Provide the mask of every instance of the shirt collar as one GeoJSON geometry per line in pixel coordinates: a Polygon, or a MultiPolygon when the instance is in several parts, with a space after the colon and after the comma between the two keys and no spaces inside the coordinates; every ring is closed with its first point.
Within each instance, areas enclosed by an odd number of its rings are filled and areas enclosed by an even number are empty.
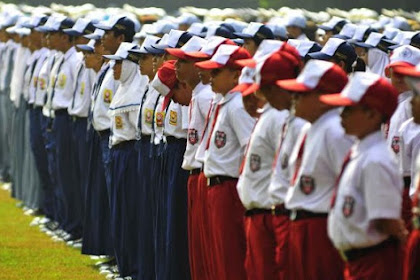
{"type": "Polygon", "coordinates": [[[219,103],[219,104],[223,105],[222,104],[228,103],[231,100],[238,95],[242,95],[241,94],[240,92],[231,92],[233,93],[229,93],[224,96],[219,103]]]}
{"type": "Polygon", "coordinates": [[[376,144],[380,142],[385,141],[382,131],[378,130],[378,131],[373,132],[362,139],[355,143],[352,150],[352,158],[356,157],[360,154],[366,151],[372,147],[376,146],[376,144]]]}
{"type": "Polygon", "coordinates": [[[398,103],[404,102],[404,101],[413,96],[413,92],[411,91],[407,91],[402,93],[398,96],[398,103]]]}
{"type": "Polygon", "coordinates": [[[64,58],[66,60],[71,56],[76,53],[76,50],[74,46],[72,47],[65,53],[64,58]]]}

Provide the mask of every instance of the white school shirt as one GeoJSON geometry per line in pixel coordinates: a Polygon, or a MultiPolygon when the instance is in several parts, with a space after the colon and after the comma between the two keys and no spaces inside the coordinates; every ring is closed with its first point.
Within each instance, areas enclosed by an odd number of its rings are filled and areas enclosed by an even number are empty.
{"type": "Polygon", "coordinates": [[[1,65],[2,71],[1,69],[0,85],[0,89],[1,91],[5,91],[6,89],[10,88],[10,81],[6,81],[8,80],[8,75],[11,75],[11,71],[13,71],[13,66],[15,62],[17,48],[20,46],[12,40],[11,39],[6,42],[5,47],[6,48],[2,56],[1,65]],[[12,69],[9,68],[11,67],[12,69]]]}
{"type": "MultiPolygon", "coordinates": [[[[297,210],[301,209],[318,213],[327,213],[329,209],[332,193],[335,181],[341,170],[342,163],[352,144],[353,140],[345,134],[341,124],[341,120],[338,109],[332,109],[322,115],[319,119],[314,122],[306,133],[306,137],[301,164],[294,185],[289,187],[285,202],[286,209],[297,210]]],[[[289,160],[289,165],[291,168],[291,176],[293,177],[295,170],[295,166],[301,144],[303,139],[303,135],[301,135],[293,150],[289,160]]]]}
{"type": "Polygon", "coordinates": [[[388,147],[381,131],[372,133],[356,143],[352,148],[351,159],[346,166],[339,182],[335,205],[330,211],[328,219],[328,234],[335,247],[340,250],[347,250],[355,248],[362,248],[376,245],[389,238],[389,235],[383,234],[375,228],[373,221],[379,219],[399,219],[401,215],[402,194],[403,184],[396,157],[388,147]]]}
{"type": "Polygon", "coordinates": [[[141,119],[141,128],[138,128],[138,138],[140,138],[140,134],[145,135],[152,135],[152,129],[154,113],[155,108],[157,103],[160,96],[159,92],[152,86],[150,86],[150,81],[149,83],[148,90],[143,104],[141,108],[141,113],[139,110],[138,122],[140,117],[141,119]]]}
{"type": "Polygon", "coordinates": [[[40,55],[39,50],[35,50],[30,56],[27,62],[27,65],[23,81],[23,97],[29,104],[29,98],[30,98],[29,94],[29,90],[31,86],[31,82],[33,73],[35,69],[37,61],[40,55]]]}
{"type": "Polygon", "coordinates": [[[164,96],[160,95],[159,94],[158,102],[154,105],[156,105],[154,113],[153,126],[154,127],[153,134],[154,144],[157,145],[163,140],[163,130],[165,119],[166,114],[168,107],[165,109],[162,108],[164,100],[164,96]]]}
{"type": "Polygon", "coordinates": [[[397,108],[391,118],[389,123],[389,127],[387,136],[387,140],[388,146],[392,148],[397,155],[399,153],[399,149],[398,149],[400,141],[398,134],[399,129],[400,129],[402,124],[407,120],[412,117],[410,100],[411,101],[413,95],[412,91],[408,91],[401,93],[398,97],[398,104],[397,108]]]}
{"type": "Polygon", "coordinates": [[[214,116],[215,110],[217,106],[217,105],[222,99],[223,97],[224,96],[218,93],[214,93],[209,110],[208,109],[207,114],[203,130],[204,130],[195,156],[196,161],[202,164],[204,163],[206,147],[207,142],[211,128],[211,126],[214,116]]]}
{"type": "Polygon", "coordinates": [[[415,123],[414,122],[412,117],[405,122],[401,126],[399,131],[400,143],[399,162],[404,177],[411,177],[410,195],[413,195],[417,187],[415,183],[416,167],[416,158],[420,153],[420,125],[415,123]]]}
{"type": "Polygon", "coordinates": [[[208,128],[211,132],[209,146],[205,153],[204,168],[204,173],[206,177],[221,176],[227,176],[237,178],[239,177],[239,170],[244,154],[244,150],[249,140],[253,128],[255,124],[255,119],[248,114],[244,108],[242,100],[242,96],[240,92],[227,93],[217,105],[221,107],[220,108],[214,128],[211,122],[208,128]]]}
{"type": "Polygon", "coordinates": [[[92,106],[92,125],[96,131],[101,131],[109,129],[111,124],[109,115],[108,114],[109,106],[116,91],[120,82],[114,80],[113,71],[113,64],[112,60],[109,64],[109,68],[105,75],[101,84],[98,90],[93,97],[92,106]]]}
{"type": "Polygon", "coordinates": [[[37,106],[44,106],[47,98],[49,84],[51,80],[50,76],[52,72],[52,69],[55,63],[56,58],[59,58],[62,54],[53,50],[49,50],[47,56],[42,65],[38,75],[37,84],[35,94],[35,103],[33,103],[37,106]]]}
{"type": "Polygon", "coordinates": [[[64,55],[64,59],[63,63],[60,68],[57,76],[57,80],[55,84],[55,90],[54,95],[52,101],[52,110],[67,109],[71,105],[71,101],[75,90],[75,85],[76,73],[77,67],[83,58],[81,54],[76,51],[75,47],[71,47],[64,55]]]}
{"type": "Polygon", "coordinates": [[[54,118],[54,113],[52,109],[52,94],[53,92],[58,79],[58,72],[61,64],[64,63],[64,54],[61,52],[57,52],[55,55],[55,60],[54,58],[53,63],[49,77],[49,81],[47,84],[46,96],[45,98],[46,102],[44,103],[43,110],[43,114],[44,116],[54,118]]]}
{"type": "Polygon", "coordinates": [[[298,40],[306,41],[310,41],[309,40],[305,33],[303,33],[296,38],[298,40]]]}
{"type": "Polygon", "coordinates": [[[206,120],[214,95],[215,95],[211,88],[211,85],[205,85],[200,83],[192,90],[192,96],[189,108],[189,112],[188,116],[189,122],[188,127],[187,144],[182,165],[182,169],[189,170],[197,169],[202,167],[202,162],[199,162],[196,158],[196,154],[198,150],[202,137],[206,120]]]}
{"type": "MultiPolygon", "coordinates": [[[[39,52],[39,56],[36,63],[30,83],[29,90],[28,88],[29,100],[29,104],[36,104],[36,98],[38,83],[38,81],[41,69],[43,66],[46,60],[48,60],[49,51],[47,48],[43,48],[38,51],[39,52]]],[[[37,104],[37,106],[41,106],[44,104],[37,104]]],[[[44,86],[45,84],[45,79],[44,81],[44,86]]]]}
{"type": "Polygon", "coordinates": [[[276,160],[270,180],[269,192],[273,205],[280,205],[284,203],[290,184],[291,177],[293,170],[289,165],[289,160],[291,152],[299,137],[302,133],[302,131],[307,131],[310,127],[310,123],[298,117],[292,116],[288,124],[287,125],[283,141],[280,140],[276,149],[280,148],[281,143],[281,149],[277,152],[279,153],[276,160]]]}
{"type": "Polygon", "coordinates": [[[263,108],[260,116],[251,135],[245,156],[242,173],[239,177],[237,187],[239,198],[246,209],[260,208],[269,209],[273,205],[268,190],[272,170],[272,166],[278,144],[280,140],[282,128],[286,121],[289,115],[289,110],[284,110],[280,111],[274,108],[268,102],[263,108]]]}
{"type": "Polygon", "coordinates": [[[31,55],[31,53],[28,48],[24,47],[20,45],[17,49],[14,56],[14,65],[10,85],[10,100],[14,103],[15,107],[19,107],[21,95],[23,94],[24,82],[24,77],[26,70],[27,66],[27,62],[31,55]]]}
{"type": "Polygon", "coordinates": [[[187,139],[188,123],[188,106],[184,106],[178,103],[171,101],[165,117],[164,127],[163,132],[165,136],[171,136],[175,137],[179,139],[187,139]]]}
{"type": "Polygon", "coordinates": [[[90,104],[91,100],[91,95],[96,75],[95,70],[86,68],[82,60],[79,64],[78,71],[76,72],[75,87],[74,85],[75,91],[71,100],[68,110],[69,115],[85,118],[88,117],[90,104]]]}

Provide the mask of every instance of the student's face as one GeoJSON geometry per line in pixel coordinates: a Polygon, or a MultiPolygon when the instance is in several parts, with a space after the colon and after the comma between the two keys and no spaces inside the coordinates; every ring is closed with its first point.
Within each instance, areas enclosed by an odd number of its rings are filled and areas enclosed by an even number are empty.
{"type": "Polygon", "coordinates": [[[252,57],[256,52],[258,48],[258,47],[254,40],[250,39],[244,39],[244,43],[243,47],[249,52],[252,57]]]}
{"type": "Polygon", "coordinates": [[[115,37],[114,31],[110,30],[107,30],[101,40],[102,42],[102,44],[105,50],[111,54],[115,54],[118,49],[119,46],[124,39],[124,35],[121,35],[117,37],[115,37]]]}
{"type": "Polygon", "coordinates": [[[164,61],[164,56],[162,55],[153,55],[153,70],[155,74],[162,65],[164,61]]]}
{"type": "Polygon", "coordinates": [[[211,72],[211,78],[210,82],[212,87],[212,90],[217,93],[224,94],[222,95],[226,94],[238,84],[238,80],[241,72],[240,70],[231,69],[227,67],[222,67],[224,68],[213,69],[211,72]]]}
{"type": "Polygon", "coordinates": [[[420,125],[420,94],[415,94],[411,100],[412,109],[412,113],[413,117],[415,123],[420,125]]]}
{"type": "Polygon", "coordinates": [[[350,135],[357,136],[363,131],[363,127],[366,122],[367,116],[368,118],[367,112],[368,112],[363,106],[359,105],[354,105],[356,106],[345,106],[341,114],[341,124],[344,129],[346,134],[350,135]]]}
{"type": "Polygon", "coordinates": [[[122,61],[119,61],[117,60],[113,68],[113,72],[114,78],[115,80],[119,80],[121,76],[122,65],[122,61]]]}
{"type": "Polygon", "coordinates": [[[367,66],[368,60],[368,54],[367,49],[366,49],[362,47],[355,46],[355,51],[358,57],[364,61],[367,66]]]}
{"type": "Polygon", "coordinates": [[[149,54],[142,54],[140,57],[139,61],[139,65],[140,71],[142,75],[151,76],[155,73],[153,67],[153,55],[149,54]]]}
{"type": "Polygon", "coordinates": [[[289,26],[287,27],[286,27],[288,35],[289,38],[291,39],[295,39],[301,35],[302,34],[302,30],[298,27],[293,26],[289,26]]]}
{"type": "Polygon", "coordinates": [[[197,70],[200,79],[202,83],[206,85],[210,83],[211,79],[211,71],[209,71],[196,67],[196,72],[197,70]]]}
{"type": "Polygon", "coordinates": [[[180,81],[186,82],[190,80],[196,76],[198,80],[198,75],[193,61],[189,60],[182,59],[178,59],[176,63],[175,64],[175,68],[177,79],[180,81]]]}
{"type": "Polygon", "coordinates": [[[85,52],[84,55],[86,68],[90,69],[99,70],[102,64],[102,56],[92,52],[85,52]]]}
{"type": "Polygon", "coordinates": [[[313,92],[303,93],[297,93],[293,95],[294,100],[295,104],[295,112],[296,116],[311,122],[315,119],[316,119],[315,112],[319,112],[319,107],[323,106],[322,105],[319,99],[320,95],[316,92],[312,91],[313,92]]]}
{"type": "Polygon", "coordinates": [[[325,35],[323,36],[323,40],[321,41],[321,45],[325,45],[330,38],[334,35],[333,32],[334,31],[326,31],[325,35]]]}
{"type": "Polygon", "coordinates": [[[260,115],[260,113],[258,113],[258,109],[262,108],[261,107],[260,105],[261,101],[255,94],[250,94],[246,96],[242,96],[242,99],[244,106],[245,109],[249,115],[255,118],[258,118],[260,115]]]}
{"type": "Polygon", "coordinates": [[[401,93],[410,90],[409,86],[408,85],[405,81],[404,76],[397,74],[392,68],[387,71],[388,72],[390,72],[386,75],[390,77],[392,85],[396,88],[399,93],[401,93]]]}
{"type": "Polygon", "coordinates": [[[188,106],[191,100],[192,95],[192,91],[185,82],[178,82],[175,88],[171,90],[173,91],[173,96],[172,99],[177,103],[186,106],[188,106]]]}
{"type": "Polygon", "coordinates": [[[259,91],[266,99],[270,104],[273,107],[279,110],[289,109],[291,105],[292,100],[292,96],[290,92],[285,91],[275,86],[271,86],[269,87],[264,87],[259,90],[259,91]]]}
{"type": "Polygon", "coordinates": [[[57,50],[58,48],[57,43],[60,39],[59,36],[59,32],[48,32],[46,36],[48,46],[50,49],[54,49],[57,50]]]}
{"type": "Polygon", "coordinates": [[[90,40],[82,36],[77,36],[76,38],[75,36],[74,45],[79,45],[77,44],[83,45],[87,44],[89,41],[90,40]]]}

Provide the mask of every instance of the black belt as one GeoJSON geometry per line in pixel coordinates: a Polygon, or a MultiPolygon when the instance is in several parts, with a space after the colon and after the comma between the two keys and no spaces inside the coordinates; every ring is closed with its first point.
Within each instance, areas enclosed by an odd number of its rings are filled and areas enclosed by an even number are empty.
{"type": "Polygon", "coordinates": [[[386,247],[394,245],[398,245],[399,241],[397,239],[393,238],[389,238],[384,241],[376,245],[368,247],[362,248],[352,249],[344,251],[339,251],[343,259],[347,261],[353,261],[369,254],[380,249],[386,248],[386,247]]]}
{"type": "Polygon", "coordinates": [[[81,117],[73,115],[70,116],[73,122],[79,121],[83,121],[87,120],[87,117],[81,117]]]}
{"type": "Polygon", "coordinates": [[[207,178],[207,186],[210,186],[219,185],[226,181],[230,181],[237,180],[237,178],[226,176],[212,176],[214,177],[207,178]]]}
{"type": "Polygon", "coordinates": [[[33,105],[33,110],[40,111],[41,111],[43,107],[41,106],[33,105]]]}
{"type": "Polygon", "coordinates": [[[136,140],[131,140],[127,141],[124,141],[117,144],[113,146],[112,145],[112,149],[121,149],[130,148],[134,148],[134,146],[136,142],[136,140]]]}
{"type": "Polygon", "coordinates": [[[142,134],[140,140],[140,141],[145,142],[150,142],[151,138],[151,135],[148,135],[142,134]]]}
{"type": "Polygon", "coordinates": [[[271,209],[256,208],[248,210],[245,212],[245,216],[249,217],[250,216],[262,214],[269,214],[274,216],[278,216],[282,215],[287,216],[291,215],[289,210],[285,208],[284,204],[280,204],[282,205],[272,206],[271,209]]]}
{"type": "Polygon", "coordinates": [[[177,138],[173,136],[166,136],[166,143],[170,143],[168,144],[179,142],[184,142],[187,140],[184,138],[177,138]]]}
{"type": "Polygon", "coordinates": [[[64,115],[68,114],[68,113],[67,109],[57,109],[59,110],[54,110],[54,114],[57,115],[64,115]]]}
{"type": "Polygon", "coordinates": [[[195,168],[197,169],[193,169],[189,171],[190,175],[199,175],[202,171],[202,169],[200,168],[195,168]]]}
{"type": "Polygon", "coordinates": [[[317,213],[304,210],[291,210],[290,213],[290,220],[294,221],[303,219],[312,218],[326,218],[328,217],[328,213],[317,213]]]}
{"type": "Polygon", "coordinates": [[[110,133],[110,129],[104,129],[106,130],[96,131],[100,138],[109,137],[110,133]]]}
{"type": "Polygon", "coordinates": [[[410,176],[406,176],[403,178],[404,182],[404,188],[409,189],[411,184],[411,178],[410,176]]]}

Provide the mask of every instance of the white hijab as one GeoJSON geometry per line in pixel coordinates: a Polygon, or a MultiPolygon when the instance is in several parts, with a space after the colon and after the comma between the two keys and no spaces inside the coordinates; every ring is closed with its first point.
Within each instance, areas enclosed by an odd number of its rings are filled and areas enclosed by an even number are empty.
{"type": "Polygon", "coordinates": [[[109,109],[110,109],[109,114],[112,116],[119,113],[128,112],[138,110],[143,95],[147,84],[147,77],[141,75],[137,64],[131,61],[127,60],[123,60],[122,64],[121,75],[119,80],[120,84],[113,99],[112,100],[109,109]]]}
{"type": "Polygon", "coordinates": [[[372,48],[368,50],[368,63],[367,67],[366,72],[369,72],[377,74],[383,77],[385,77],[385,68],[389,63],[390,62],[388,54],[376,48],[372,48]]]}

